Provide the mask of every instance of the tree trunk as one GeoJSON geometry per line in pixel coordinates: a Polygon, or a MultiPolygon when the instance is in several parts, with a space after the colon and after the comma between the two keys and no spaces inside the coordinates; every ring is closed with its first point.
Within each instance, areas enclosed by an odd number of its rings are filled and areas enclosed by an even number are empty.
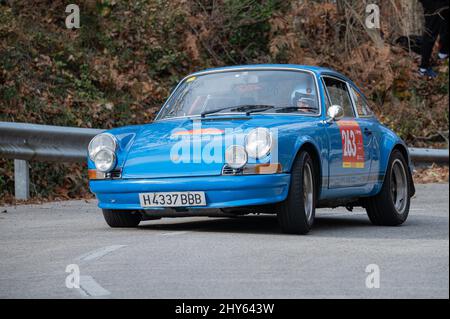
{"type": "Polygon", "coordinates": [[[421,35],[423,30],[423,9],[421,4],[416,0],[400,0],[401,16],[401,24],[402,28],[401,33],[406,36],[411,35],[421,35]]]}

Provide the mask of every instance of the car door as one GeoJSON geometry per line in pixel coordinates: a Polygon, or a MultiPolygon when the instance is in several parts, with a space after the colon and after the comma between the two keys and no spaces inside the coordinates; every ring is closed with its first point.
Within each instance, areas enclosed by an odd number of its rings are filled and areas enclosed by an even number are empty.
{"type": "Polygon", "coordinates": [[[364,144],[365,149],[367,149],[367,154],[370,155],[370,162],[369,183],[373,184],[377,182],[379,177],[380,159],[380,145],[381,133],[379,127],[379,123],[369,106],[367,100],[361,92],[356,87],[351,84],[348,84],[357,117],[356,119],[363,133],[364,144]]]}
{"type": "Polygon", "coordinates": [[[358,122],[347,82],[339,78],[327,75],[322,77],[322,79],[327,96],[329,105],[340,105],[344,111],[344,117],[337,121],[327,122],[326,129],[329,142],[329,179],[328,184],[329,188],[337,188],[356,187],[367,186],[369,179],[371,162],[370,143],[358,122]]]}

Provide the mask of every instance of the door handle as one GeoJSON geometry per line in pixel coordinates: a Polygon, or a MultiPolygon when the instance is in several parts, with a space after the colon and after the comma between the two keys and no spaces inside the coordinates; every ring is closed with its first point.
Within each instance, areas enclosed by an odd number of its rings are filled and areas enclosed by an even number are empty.
{"type": "Polygon", "coordinates": [[[366,128],[364,128],[364,134],[368,136],[372,135],[372,131],[370,129],[366,128]]]}

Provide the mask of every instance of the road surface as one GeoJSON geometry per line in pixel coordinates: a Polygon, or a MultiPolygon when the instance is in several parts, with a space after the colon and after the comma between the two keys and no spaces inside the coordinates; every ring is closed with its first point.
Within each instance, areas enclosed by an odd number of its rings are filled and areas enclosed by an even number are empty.
{"type": "Polygon", "coordinates": [[[281,234],[276,218],[269,216],[251,216],[231,219],[219,218],[189,218],[167,219],[143,222],[137,229],[110,229],[105,223],[95,201],[73,201],[0,208],[0,298],[380,298],[449,298],[449,188],[447,184],[418,185],[408,221],[401,227],[373,227],[362,209],[349,213],[345,209],[319,210],[313,231],[307,237],[281,234]],[[77,269],[80,276],[80,288],[76,288],[77,269]],[[379,279],[379,288],[367,288],[375,286],[379,279]]]}

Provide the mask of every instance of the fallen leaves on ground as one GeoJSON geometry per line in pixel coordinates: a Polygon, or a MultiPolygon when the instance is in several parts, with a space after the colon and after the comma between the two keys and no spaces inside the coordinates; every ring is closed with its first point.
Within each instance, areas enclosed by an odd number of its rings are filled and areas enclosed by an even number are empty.
{"type": "Polygon", "coordinates": [[[436,183],[449,183],[449,166],[440,166],[433,164],[432,166],[428,167],[416,168],[414,172],[414,179],[415,183],[419,184],[436,183]]]}

